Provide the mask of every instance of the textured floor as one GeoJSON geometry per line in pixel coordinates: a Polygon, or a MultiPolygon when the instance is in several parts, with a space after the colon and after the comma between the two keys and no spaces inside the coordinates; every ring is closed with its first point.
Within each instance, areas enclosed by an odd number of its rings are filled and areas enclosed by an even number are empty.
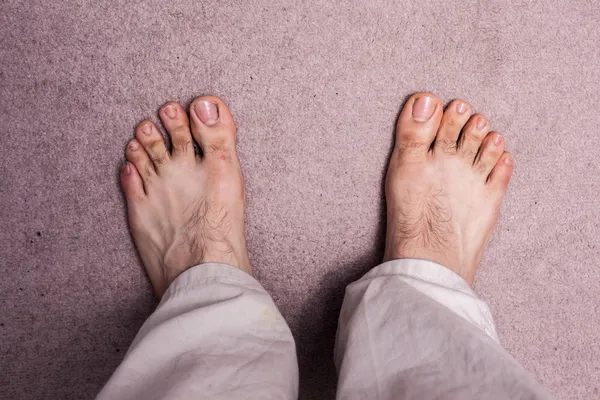
{"type": "Polygon", "coordinates": [[[133,3],[122,0],[32,1],[0,1],[0,188],[0,372],[0,397],[10,399],[73,399],[93,397],[117,366],[134,335],[156,304],[128,233],[116,172],[136,123],[147,116],[157,121],[156,109],[168,99],[188,103],[199,94],[218,94],[230,105],[239,127],[239,149],[248,187],[248,235],[251,259],[259,279],[272,294],[296,335],[302,370],[301,399],[331,399],[336,388],[331,349],[344,286],[379,262],[382,252],[382,183],[397,113],[407,94],[429,89],[447,100],[461,96],[492,119],[492,126],[503,133],[516,159],[516,170],[499,222],[476,282],[476,291],[491,304],[503,345],[561,399],[588,399],[600,397],[600,285],[600,48],[600,10],[591,0],[495,1],[291,1],[255,0],[249,1],[145,0],[133,3]]]}

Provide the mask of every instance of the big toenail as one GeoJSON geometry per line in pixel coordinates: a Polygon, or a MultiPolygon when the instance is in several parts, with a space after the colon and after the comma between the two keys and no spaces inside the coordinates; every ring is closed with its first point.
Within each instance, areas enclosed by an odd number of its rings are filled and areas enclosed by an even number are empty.
{"type": "Polygon", "coordinates": [[[129,148],[132,150],[137,150],[139,148],[139,144],[136,140],[132,140],[129,144],[129,148]]]}
{"type": "Polygon", "coordinates": [[[412,113],[413,117],[416,121],[423,122],[428,121],[432,116],[436,106],[436,102],[433,98],[428,96],[420,97],[414,102],[412,113]]]}
{"type": "Polygon", "coordinates": [[[485,118],[481,117],[480,117],[477,122],[477,128],[480,129],[484,129],[487,124],[487,120],[485,118]]]}
{"type": "Polygon", "coordinates": [[[200,100],[195,105],[195,110],[196,114],[201,121],[205,124],[210,126],[216,124],[219,119],[219,115],[217,106],[215,103],[205,100],[200,100]]]}
{"type": "Polygon", "coordinates": [[[502,136],[499,134],[495,134],[494,138],[493,139],[494,144],[499,145],[502,140],[502,136]]]}
{"type": "Polygon", "coordinates": [[[169,105],[167,105],[164,109],[165,113],[168,117],[172,119],[176,118],[177,114],[177,110],[175,106],[171,104],[169,105]]]}
{"type": "Polygon", "coordinates": [[[125,162],[123,169],[125,175],[129,175],[131,171],[130,164],[127,162],[125,162]]]}
{"type": "Polygon", "coordinates": [[[144,134],[149,135],[152,133],[152,129],[151,124],[148,123],[141,128],[144,134]]]}
{"type": "Polygon", "coordinates": [[[459,114],[463,114],[465,113],[467,109],[467,105],[465,103],[461,102],[459,102],[457,106],[457,111],[459,114]]]}

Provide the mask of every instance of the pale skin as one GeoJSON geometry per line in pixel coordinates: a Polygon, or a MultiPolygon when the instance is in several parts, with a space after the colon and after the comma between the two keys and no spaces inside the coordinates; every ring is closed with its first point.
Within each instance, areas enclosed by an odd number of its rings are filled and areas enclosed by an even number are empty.
{"type": "MultiPolygon", "coordinates": [[[[127,161],[121,170],[121,181],[127,202],[129,222],[135,243],[156,293],[161,297],[173,280],[188,268],[202,263],[213,262],[229,264],[252,275],[245,239],[245,188],[242,172],[236,151],[236,126],[228,108],[218,97],[204,96],[191,103],[189,116],[178,103],[167,103],[158,114],[172,142],[172,150],[168,150],[160,132],[152,122],[146,120],[137,125],[135,137],[126,148],[127,161]],[[193,141],[197,142],[202,151],[202,155],[195,155],[193,141]]],[[[472,115],[471,106],[463,100],[454,100],[443,110],[443,102],[432,93],[416,93],[407,101],[398,120],[395,143],[386,178],[387,228],[384,261],[405,258],[418,258],[436,262],[454,271],[472,285],[477,268],[495,225],[503,196],[513,171],[514,162],[510,154],[504,151],[504,140],[498,132],[490,132],[490,122],[480,114],[472,115]]]]}

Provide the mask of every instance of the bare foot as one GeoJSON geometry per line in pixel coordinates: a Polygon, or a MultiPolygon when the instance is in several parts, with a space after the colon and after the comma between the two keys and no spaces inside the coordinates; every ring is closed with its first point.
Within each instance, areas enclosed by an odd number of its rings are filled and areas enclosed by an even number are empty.
{"type": "Polygon", "coordinates": [[[211,262],[230,264],[250,274],[251,268],[246,247],[244,221],[245,215],[245,187],[241,169],[236,152],[236,129],[232,115],[226,105],[219,98],[206,96],[195,100],[190,107],[191,124],[184,109],[178,103],[168,103],[160,111],[160,118],[171,138],[173,151],[168,150],[161,134],[152,122],[146,120],[140,123],[136,129],[135,138],[128,145],[126,151],[127,161],[121,171],[121,181],[127,201],[129,222],[135,243],[156,293],[161,297],[172,281],[187,269],[200,263],[211,262]],[[201,147],[203,156],[195,155],[192,136],[201,147]]]}
{"type": "Polygon", "coordinates": [[[387,223],[385,261],[404,258],[416,258],[437,262],[459,274],[471,285],[477,268],[495,225],[499,212],[501,201],[512,174],[514,162],[510,154],[504,151],[504,142],[500,133],[490,132],[490,122],[481,115],[471,115],[471,107],[465,101],[455,100],[443,111],[443,103],[431,93],[417,93],[408,100],[401,113],[398,121],[395,144],[386,179],[387,223]]]}

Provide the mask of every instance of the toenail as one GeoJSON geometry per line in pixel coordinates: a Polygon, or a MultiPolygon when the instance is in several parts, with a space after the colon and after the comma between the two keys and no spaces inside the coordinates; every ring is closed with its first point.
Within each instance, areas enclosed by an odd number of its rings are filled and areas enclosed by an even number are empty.
{"type": "Polygon", "coordinates": [[[176,118],[177,114],[177,110],[175,106],[171,104],[169,105],[167,105],[164,109],[164,111],[167,116],[168,117],[172,119],[176,118]]]}
{"type": "Polygon", "coordinates": [[[139,148],[139,144],[136,140],[132,140],[129,144],[129,148],[132,150],[137,150],[139,148]]]}
{"type": "Polygon", "coordinates": [[[467,109],[467,105],[463,102],[459,102],[456,107],[457,111],[459,114],[463,114],[465,113],[467,109]]]}
{"type": "Polygon", "coordinates": [[[487,125],[487,120],[485,118],[481,117],[478,120],[477,124],[477,128],[482,129],[487,125]]]}
{"type": "Polygon", "coordinates": [[[218,109],[216,103],[211,102],[206,100],[201,100],[196,103],[194,107],[195,108],[195,112],[199,119],[205,124],[210,126],[215,124],[219,121],[219,116],[218,109]]]}
{"type": "Polygon", "coordinates": [[[494,144],[496,144],[496,145],[500,144],[502,140],[502,136],[499,134],[495,134],[494,138],[493,139],[494,144]]]}
{"type": "Polygon", "coordinates": [[[504,162],[505,164],[510,166],[514,164],[514,162],[511,156],[507,156],[504,158],[504,162]]]}
{"type": "Polygon", "coordinates": [[[428,121],[432,116],[434,112],[436,106],[436,102],[432,97],[428,96],[420,97],[414,102],[412,113],[413,117],[416,121],[423,122],[428,121]]]}
{"type": "Polygon", "coordinates": [[[130,164],[127,162],[125,162],[123,169],[125,175],[129,175],[131,171],[130,164]]]}
{"type": "Polygon", "coordinates": [[[147,135],[150,135],[152,132],[152,127],[150,123],[146,124],[140,129],[147,135]]]}

